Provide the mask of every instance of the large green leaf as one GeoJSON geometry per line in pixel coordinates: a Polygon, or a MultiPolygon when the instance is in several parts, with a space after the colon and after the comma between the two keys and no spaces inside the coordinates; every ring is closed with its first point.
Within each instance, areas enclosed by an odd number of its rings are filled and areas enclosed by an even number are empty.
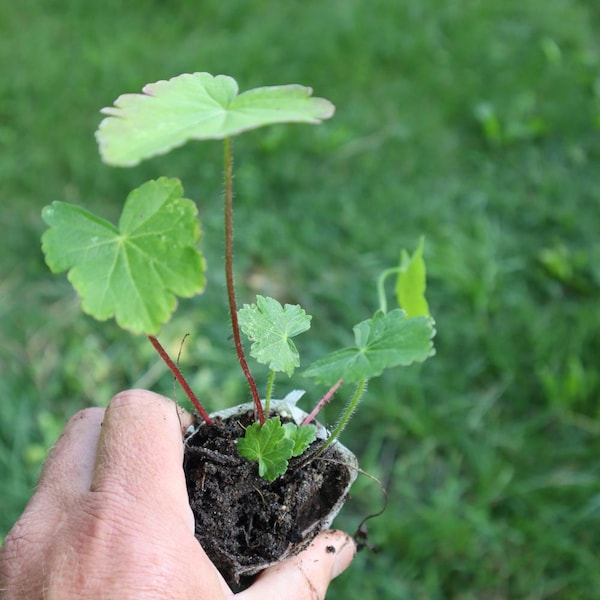
{"type": "Polygon", "coordinates": [[[115,101],[114,106],[101,109],[104,114],[110,115],[101,122],[96,135],[104,162],[118,166],[132,166],[147,158],[165,153],[189,140],[218,139],[236,135],[244,131],[271,124],[289,122],[318,123],[334,114],[334,107],[327,99],[311,97],[312,88],[293,84],[289,85],[255,88],[238,95],[238,84],[233,78],[223,75],[214,76],[208,73],[182,74],[169,80],[147,84],[143,89],[143,94],[123,94],[115,101]]]}
{"type": "Polygon", "coordinates": [[[98,320],[104,320],[114,316],[120,326],[135,333],[154,334],[168,320],[176,305],[176,296],[189,297],[203,290],[204,284],[204,260],[195,246],[200,236],[196,205],[192,201],[182,197],[183,189],[178,179],[161,178],[146,183],[129,194],[117,227],[82,208],[62,202],[55,202],[43,209],[42,217],[50,228],[42,236],[42,247],[48,265],[54,273],[68,271],[68,278],[80,296],[83,310],[98,320]]]}
{"type": "Polygon", "coordinates": [[[405,366],[415,362],[419,362],[434,354],[432,339],[435,333],[433,319],[426,317],[408,318],[403,310],[396,309],[386,313],[379,311],[370,319],[360,323],[353,328],[355,336],[355,345],[332,353],[313,363],[304,374],[330,386],[340,379],[350,383],[354,383],[380,375],[387,368],[397,366],[405,366]]]}

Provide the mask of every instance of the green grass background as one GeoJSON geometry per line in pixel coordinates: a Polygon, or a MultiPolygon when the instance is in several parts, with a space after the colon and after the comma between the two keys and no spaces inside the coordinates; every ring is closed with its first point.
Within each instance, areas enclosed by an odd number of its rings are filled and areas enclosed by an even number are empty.
{"type": "MultiPolygon", "coordinates": [[[[384,482],[390,496],[386,514],[369,522],[370,536],[379,553],[362,552],[351,569],[332,585],[329,598],[460,599],[598,598],[600,587],[600,374],[600,177],[597,170],[600,151],[600,4],[582,0],[438,0],[159,1],[22,0],[0,4],[0,244],[0,534],[6,534],[31,494],[44,456],[70,414],[87,405],[105,405],[118,390],[139,385],[172,395],[172,381],[146,342],[83,316],[65,278],[50,275],[40,254],[41,207],[55,199],[73,201],[114,219],[127,192],[146,180],[163,174],[182,178],[187,195],[199,203],[210,282],[206,294],[185,302],[160,337],[174,355],[184,334],[191,333],[180,362],[194,388],[212,410],[247,398],[228,337],[222,270],[220,144],[193,144],[129,170],[109,168],[100,163],[93,135],[101,107],[149,82],[196,70],[231,74],[242,88],[295,82],[309,85],[338,106],[335,118],[320,127],[282,126],[252,132],[236,141],[236,250],[240,301],[251,301],[255,293],[275,293],[282,301],[301,302],[313,318],[312,336],[297,339],[305,363],[349,341],[351,326],[376,309],[375,279],[424,233],[429,274],[428,298],[437,323],[437,356],[422,366],[393,372],[371,384],[369,395],[343,437],[367,471],[384,482]]],[[[361,477],[337,525],[351,530],[383,504],[382,492],[372,480],[361,477]]],[[[317,397],[309,382],[279,380],[278,392],[304,386],[317,397]]],[[[324,418],[332,422],[339,407],[330,406],[324,418]]]]}

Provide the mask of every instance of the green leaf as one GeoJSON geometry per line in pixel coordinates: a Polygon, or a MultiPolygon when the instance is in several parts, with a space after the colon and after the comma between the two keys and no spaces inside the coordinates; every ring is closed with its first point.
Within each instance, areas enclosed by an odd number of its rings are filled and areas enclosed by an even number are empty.
{"type": "Polygon", "coordinates": [[[299,365],[299,354],[296,347],[291,338],[309,329],[311,318],[299,305],[288,305],[282,306],[276,299],[258,295],[256,304],[245,305],[238,311],[239,325],[244,334],[253,342],[250,353],[260,364],[267,364],[272,371],[285,371],[289,377],[299,365]]]}
{"type": "Polygon", "coordinates": [[[408,318],[403,310],[396,309],[386,313],[379,311],[370,319],[362,322],[354,327],[355,345],[335,352],[313,363],[304,374],[330,386],[342,377],[345,382],[354,383],[380,375],[386,367],[405,366],[415,362],[420,362],[434,354],[432,339],[435,333],[433,320],[428,317],[408,318]]]}
{"type": "Polygon", "coordinates": [[[42,218],[50,228],[42,237],[42,248],[48,265],[54,273],[68,271],[68,278],[80,296],[83,310],[100,321],[114,316],[119,326],[135,333],[154,334],[168,320],[176,305],[176,296],[189,297],[204,289],[204,260],[195,245],[200,236],[196,205],[192,201],[182,197],[183,190],[178,179],[161,178],[146,183],[129,194],[117,227],[82,208],[62,202],[55,202],[43,209],[42,218]]]}
{"type": "Polygon", "coordinates": [[[245,436],[237,441],[238,453],[249,460],[258,462],[260,476],[271,482],[286,471],[294,446],[294,441],[286,434],[286,430],[282,427],[279,417],[273,417],[265,422],[262,426],[258,423],[254,423],[246,429],[245,436]]]}
{"type": "Polygon", "coordinates": [[[190,140],[221,139],[252,129],[271,124],[290,122],[319,123],[333,115],[335,108],[327,99],[311,97],[312,89],[297,84],[256,88],[238,95],[238,84],[233,78],[223,75],[214,76],[208,73],[181,74],[167,81],[160,81],[143,86],[143,94],[125,94],[116,99],[113,107],[103,108],[101,112],[110,116],[102,121],[96,133],[102,159],[108,164],[119,166],[132,166],[149,157],[166,153],[190,140]]]}
{"type": "Polygon", "coordinates": [[[300,456],[310,445],[316,438],[316,427],[313,425],[303,425],[299,426],[291,422],[284,425],[283,426],[286,436],[292,440],[294,444],[291,454],[292,457],[300,456]]]}
{"type": "Polygon", "coordinates": [[[405,250],[402,251],[400,267],[396,283],[396,294],[399,306],[406,312],[408,317],[426,316],[430,316],[429,307],[425,296],[426,286],[426,270],[423,256],[424,238],[421,237],[417,248],[411,257],[405,250]]]}

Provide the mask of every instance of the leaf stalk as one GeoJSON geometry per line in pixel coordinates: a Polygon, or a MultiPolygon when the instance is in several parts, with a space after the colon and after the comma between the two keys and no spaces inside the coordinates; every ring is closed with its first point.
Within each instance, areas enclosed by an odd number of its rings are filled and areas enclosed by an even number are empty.
{"type": "Polygon", "coordinates": [[[249,385],[259,422],[264,425],[265,419],[264,414],[256,384],[247,363],[242,345],[238,320],[233,271],[233,165],[232,144],[230,136],[224,139],[224,174],[225,182],[224,205],[225,227],[225,269],[228,300],[234,343],[240,365],[249,385]]]}
{"type": "Polygon", "coordinates": [[[318,450],[317,453],[320,454],[334,442],[337,440],[349,421],[355,410],[367,387],[368,379],[364,379],[360,380],[354,394],[344,410],[330,435],[324,443],[318,450]]]}
{"type": "Polygon", "coordinates": [[[302,425],[308,425],[314,420],[316,416],[320,411],[332,398],[335,393],[344,381],[341,377],[328,391],[321,399],[311,412],[312,413],[308,414],[302,422],[302,425]]]}
{"type": "Polygon", "coordinates": [[[395,268],[390,268],[382,272],[378,278],[377,283],[377,290],[380,310],[384,313],[387,313],[387,299],[385,291],[385,283],[388,277],[392,275],[400,273],[403,270],[402,267],[393,267],[395,268]]]}
{"type": "Polygon", "coordinates": [[[173,361],[155,336],[148,336],[149,340],[158,353],[161,358],[169,368],[184,391],[206,424],[210,426],[214,423],[196,396],[183,376],[179,368],[173,361]]]}
{"type": "Polygon", "coordinates": [[[274,385],[275,376],[276,372],[273,370],[271,370],[269,376],[266,393],[265,399],[265,403],[264,412],[267,419],[270,412],[270,406],[274,385]]]}

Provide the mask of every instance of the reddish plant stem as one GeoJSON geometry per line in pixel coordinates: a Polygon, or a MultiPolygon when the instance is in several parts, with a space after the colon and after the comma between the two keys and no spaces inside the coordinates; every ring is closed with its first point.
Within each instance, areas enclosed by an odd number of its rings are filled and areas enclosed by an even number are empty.
{"type": "Polygon", "coordinates": [[[265,418],[256,384],[248,366],[245,356],[240,336],[233,273],[233,163],[231,143],[231,138],[227,137],[225,143],[224,163],[225,167],[225,194],[224,203],[225,225],[225,269],[228,301],[234,342],[239,362],[243,372],[248,382],[260,424],[264,424],[265,418]]]}
{"type": "Polygon", "coordinates": [[[342,383],[344,379],[339,379],[329,390],[322,398],[312,411],[305,418],[302,422],[302,425],[306,425],[312,422],[320,411],[331,399],[342,383]]]}
{"type": "Polygon", "coordinates": [[[213,422],[183,376],[177,365],[173,361],[155,336],[148,336],[148,338],[158,353],[161,358],[166,364],[173,374],[180,385],[206,424],[210,426],[213,422]]]}

